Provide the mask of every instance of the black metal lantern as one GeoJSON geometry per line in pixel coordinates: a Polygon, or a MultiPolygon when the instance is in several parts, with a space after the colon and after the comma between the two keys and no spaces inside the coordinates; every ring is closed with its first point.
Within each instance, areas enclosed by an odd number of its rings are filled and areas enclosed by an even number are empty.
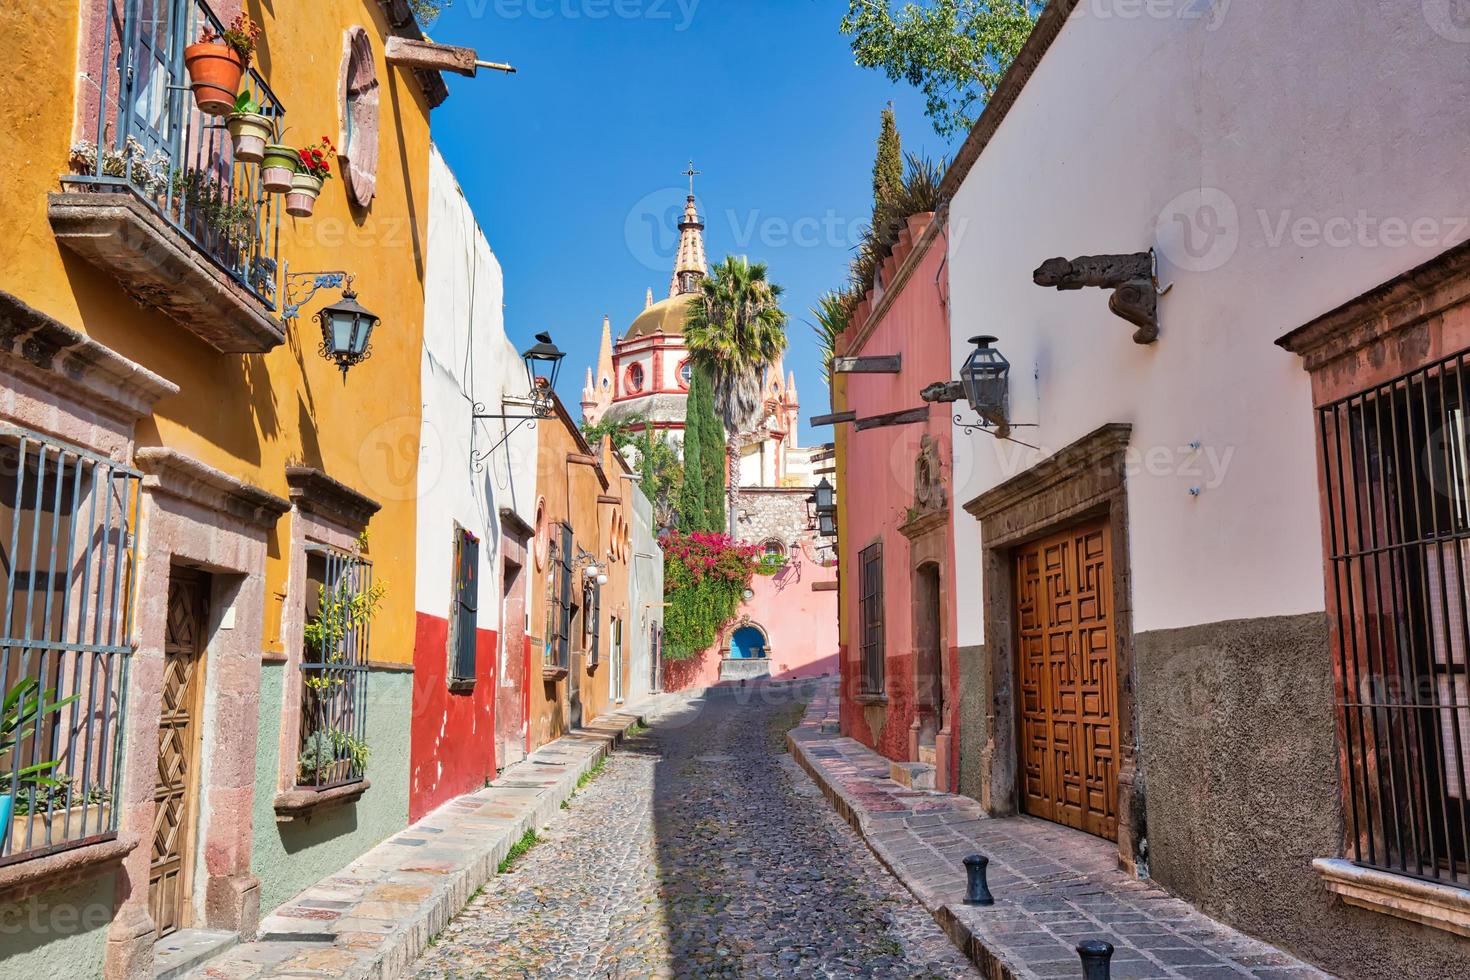
{"type": "Polygon", "coordinates": [[[836,517],[835,494],[832,484],[824,477],[815,489],[812,499],[817,520],[819,537],[836,537],[836,532],[835,515],[836,517]]]}
{"type": "Polygon", "coordinates": [[[349,368],[371,356],[370,337],[380,318],[357,303],[357,294],[349,287],[343,293],[341,300],[320,310],[315,317],[321,324],[323,339],[318,353],[337,364],[345,377],[349,368]]]}
{"type": "Polygon", "coordinates": [[[549,415],[550,397],[554,391],[561,363],[565,355],[553,342],[549,332],[543,332],[536,335],[536,343],[522,354],[526,366],[531,399],[537,405],[537,413],[544,416],[549,415]]]}
{"type": "Polygon", "coordinates": [[[960,370],[960,377],[966,398],[972,409],[986,421],[1001,428],[1005,428],[1008,411],[1008,377],[1010,364],[992,345],[997,337],[984,335],[971,338],[970,342],[976,347],[960,370]]]}

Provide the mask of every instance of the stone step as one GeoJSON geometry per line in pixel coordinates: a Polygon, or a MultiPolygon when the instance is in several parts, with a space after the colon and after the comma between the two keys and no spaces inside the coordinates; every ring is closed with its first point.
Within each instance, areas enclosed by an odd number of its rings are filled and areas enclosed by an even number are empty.
{"type": "Polygon", "coordinates": [[[935,765],[917,762],[890,762],[890,777],[893,781],[911,789],[924,790],[933,790],[935,786],[935,765]]]}
{"type": "Polygon", "coordinates": [[[185,929],[173,933],[156,942],[154,948],[154,962],[155,980],[173,980],[186,974],[205,961],[238,944],[238,935],[233,932],[185,929]]]}

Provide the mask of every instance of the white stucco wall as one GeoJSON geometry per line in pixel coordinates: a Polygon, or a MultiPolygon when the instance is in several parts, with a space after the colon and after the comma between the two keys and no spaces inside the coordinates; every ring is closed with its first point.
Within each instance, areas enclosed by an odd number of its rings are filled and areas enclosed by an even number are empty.
{"type": "Polygon", "coordinates": [[[631,518],[632,542],[632,570],[629,601],[630,617],[624,644],[631,658],[625,697],[631,703],[652,691],[651,626],[663,623],[663,553],[657,542],[652,505],[640,489],[633,494],[633,512],[631,518]]]}
{"type": "Polygon", "coordinates": [[[534,523],[536,431],[524,425],[475,472],[470,453],[486,451],[500,440],[508,423],[471,420],[473,402],[481,402],[490,413],[515,412],[524,407],[502,406],[502,397],[524,397],[528,391],[524,362],[505,334],[503,312],[504,287],[501,268],[452,172],[435,147],[430,160],[425,339],[422,361],[423,423],[419,478],[416,609],[443,618],[450,610],[454,522],[467,528],[481,538],[478,627],[500,630],[500,507],[510,507],[529,524],[534,523]]]}
{"type": "MultiPolygon", "coordinates": [[[[969,336],[992,332],[1012,364],[1012,419],[1040,427],[1016,429],[1016,437],[1054,452],[1106,422],[1132,422],[1135,457],[1128,476],[1134,628],[1141,631],[1242,618],[1315,611],[1325,607],[1309,380],[1298,358],[1273,345],[1279,335],[1466,239],[1470,186],[1462,177],[1470,132],[1470,31],[1434,30],[1435,2],[1282,3],[1254,0],[1216,2],[1213,17],[1189,15],[1206,4],[1083,2],[1059,35],[952,202],[950,244],[952,359],[956,369],[969,352],[969,336]],[[1105,289],[1063,293],[1032,284],[1032,271],[1047,257],[1142,251],[1159,249],[1162,336],[1151,348],[1132,343],[1132,327],[1109,313],[1105,289]]],[[[1017,445],[956,433],[954,500],[957,555],[979,555],[980,526],[959,508],[1039,457],[1017,445]]],[[[983,642],[980,563],[962,558],[957,571],[961,645],[983,642]]]]}

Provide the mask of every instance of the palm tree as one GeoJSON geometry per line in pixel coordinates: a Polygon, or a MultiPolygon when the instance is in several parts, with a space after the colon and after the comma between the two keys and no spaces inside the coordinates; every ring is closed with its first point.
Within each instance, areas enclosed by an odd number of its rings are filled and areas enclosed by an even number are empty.
{"type": "Polygon", "coordinates": [[[742,437],[753,430],[764,411],[763,372],[787,349],[786,314],[778,304],[784,289],[769,280],[765,263],[752,264],[744,257],[727,256],[701,284],[697,300],[690,305],[685,327],[685,336],[693,368],[704,372],[711,385],[715,409],[724,422],[729,473],[727,484],[727,519],[730,535],[735,536],[738,508],[740,446],[742,437]]]}

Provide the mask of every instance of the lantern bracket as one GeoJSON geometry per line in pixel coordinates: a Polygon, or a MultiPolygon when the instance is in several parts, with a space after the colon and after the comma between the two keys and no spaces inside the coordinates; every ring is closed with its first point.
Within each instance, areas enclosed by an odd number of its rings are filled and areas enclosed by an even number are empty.
{"type": "Polygon", "coordinates": [[[1111,288],[1113,292],[1109,300],[1109,308],[1114,314],[1137,327],[1132,339],[1139,345],[1148,345],[1157,341],[1159,333],[1158,299],[1162,292],[1158,287],[1156,255],[1152,249],[1139,253],[1083,256],[1070,260],[1058,257],[1047,260],[1033,272],[1033,281],[1039,286],[1056,288],[1063,291],[1092,287],[1111,288]]]}
{"type": "Polygon", "coordinates": [[[285,288],[285,299],[280,319],[287,323],[300,318],[300,308],[310,301],[318,290],[325,288],[351,288],[355,279],[354,274],[338,270],[315,272],[291,272],[287,260],[283,265],[283,281],[285,288]]]}

